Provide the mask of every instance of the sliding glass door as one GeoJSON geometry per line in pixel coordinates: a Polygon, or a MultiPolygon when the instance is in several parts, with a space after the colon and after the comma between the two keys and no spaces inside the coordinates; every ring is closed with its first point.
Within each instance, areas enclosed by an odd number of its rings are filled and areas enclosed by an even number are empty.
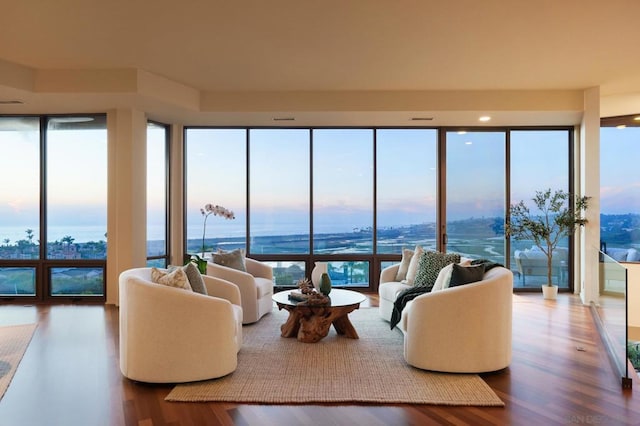
{"type": "Polygon", "coordinates": [[[506,205],[506,132],[482,131],[467,132],[461,131],[448,131],[446,137],[446,251],[457,252],[466,257],[488,259],[506,265],[505,253],[504,225],[506,205]]]}

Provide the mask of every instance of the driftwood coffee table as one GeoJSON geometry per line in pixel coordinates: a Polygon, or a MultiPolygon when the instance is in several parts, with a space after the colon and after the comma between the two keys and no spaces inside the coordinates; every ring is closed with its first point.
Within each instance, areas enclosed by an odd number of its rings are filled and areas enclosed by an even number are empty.
{"type": "Polygon", "coordinates": [[[366,296],[354,291],[333,288],[329,295],[331,304],[323,305],[306,305],[289,299],[288,295],[292,290],[280,292],[273,295],[273,300],[280,310],[284,309],[289,312],[289,316],[285,324],[281,325],[281,337],[296,337],[299,341],[307,343],[314,343],[319,341],[327,335],[332,324],[339,335],[355,339],[360,338],[349,319],[348,314],[359,307],[360,303],[366,300],[366,296]]]}

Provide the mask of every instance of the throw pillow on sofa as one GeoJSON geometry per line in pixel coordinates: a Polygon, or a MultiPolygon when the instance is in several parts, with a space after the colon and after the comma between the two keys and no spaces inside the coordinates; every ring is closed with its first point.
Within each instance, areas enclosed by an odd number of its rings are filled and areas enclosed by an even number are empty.
{"type": "Polygon", "coordinates": [[[408,268],[406,276],[406,284],[413,285],[417,273],[419,262],[421,257],[424,252],[422,246],[416,245],[413,256],[411,258],[408,268]]]}
{"type": "Polygon", "coordinates": [[[458,263],[460,262],[460,254],[456,253],[444,253],[432,251],[427,251],[422,254],[419,262],[418,271],[415,278],[414,286],[419,287],[426,287],[430,291],[431,291],[441,270],[449,264],[458,263]]]}
{"type": "Polygon", "coordinates": [[[452,266],[452,270],[451,277],[449,287],[454,287],[463,285],[479,281],[483,279],[485,271],[485,267],[483,264],[471,266],[463,266],[455,264],[452,266]]]}
{"type": "MultiPolygon", "coordinates": [[[[448,265],[441,269],[439,273],[435,283],[432,289],[432,293],[438,291],[448,288],[450,284],[451,276],[454,263],[448,265]]],[[[471,266],[471,259],[466,258],[462,258],[460,263],[456,264],[462,266],[471,266]]]]}
{"type": "Polygon", "coordinates": [[[414,251],[409,249],[403,249],[402,254],[402,259],[399,266],[396,276],[395,281],[400,282],[406,279],[407,274],[411,260],[414,254],[414,251]]]}

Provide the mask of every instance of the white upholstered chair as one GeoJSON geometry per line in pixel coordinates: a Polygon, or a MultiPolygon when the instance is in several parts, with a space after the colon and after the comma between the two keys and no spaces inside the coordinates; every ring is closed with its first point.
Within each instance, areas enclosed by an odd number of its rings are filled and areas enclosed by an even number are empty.
{"type": "MultiPolygon", "coordinates": [[[[512,310],[513,276],[511,271],[502,267],[494,267],[486,272],[482,280],[472,283],[423,294],[408,302],[402,311],[402,317],[397,325],[404,334],[404,356],[407,363],[415,367],[427,370],[458,373],[475,373],[495,371],[505,368],[510,364],[512,355],[512,310]]],[[[401,291],[409,286],[395,281],[398,265],[392,265],[381,272],[379,292],[380,296],[379,313],[386,321],[390,320],[395,298],[401,291]]]]}
{"type": "Polygon", "coordinates": [[[242,313],[239,290],[234,284],[216,278],[203,276],[208,295],[158,284],[151,282],[151,268],[137,268],[122,272],[119,277],[120,353],[120,369],[124,376],[136,381],[152,383],[174,383],[196,381],[220,377],[233,372],[237,366],[237,354],[242,344],[242,313]]]}
{"type": "Polygon", "coordinates": [[[246,272],[214,263],[209,261],[207,265],[207,275],[220,278],[233,283],[239,287],[243,311],[243,324],[248,324],[256,322],[263,316],[273,310],[273,271],[272,267],[266,264],[250,258],[244,258],[246,272]]]}
{"type": "Polygon", "coordinates": [[[511,271],[502,267],[495,267],[485,273],[483,280],[418,296],[404,307],[399,325],[404,334],[404,357],[409,364],[422,369],[437,371],[459,373],[480,373],[500,370],[510,365],[512,354],[512,313],[513,275],[511,271]]]}

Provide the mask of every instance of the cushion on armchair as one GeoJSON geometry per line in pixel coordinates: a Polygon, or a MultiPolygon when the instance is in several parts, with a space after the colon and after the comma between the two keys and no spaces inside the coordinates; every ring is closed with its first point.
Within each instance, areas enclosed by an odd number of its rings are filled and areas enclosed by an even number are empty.
{"type": "Polygon", "coordinates": [[[192,288],[190,284],[187,276],[184,270],[180,268],[173,271],[162,270],[154,267],[151,270],[151,281],[155,283],[186,290],[192,291],[192,288]]]}
{"type": "Polygon", "coordinates": [[[219,250],[213,254],[213,262],[220,265],[246,272],[245,258],[244,251],[240,249],[234,249],[236,250],[228,251],[219,250]]]}
{"type": "Polygon", "coordinates": [[[182,269],[186,275],[191,288],[194,292],[206,295],[208,294],[204,281],[200,272],[195,264],[190,262],[183,266],[179,266],[171,265],[167,268],[169,272],[173,272],[177,269],[182,269]]]}

